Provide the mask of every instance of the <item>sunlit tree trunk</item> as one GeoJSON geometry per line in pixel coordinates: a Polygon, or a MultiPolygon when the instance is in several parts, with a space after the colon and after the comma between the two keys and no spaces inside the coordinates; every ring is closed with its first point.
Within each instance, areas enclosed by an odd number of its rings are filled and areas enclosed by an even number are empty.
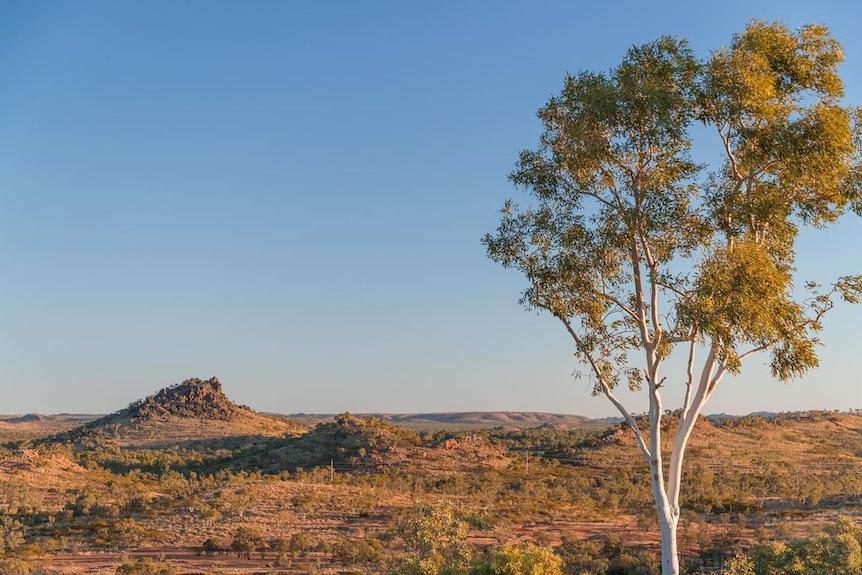
{"type": "MultiPolygon", "coordinates": [[[[679,508],[668,497],[668,492],[665,481],[663,465],[663,456],[661,444],[662,402],[658,386],[655,380],[657,373],[657,363],[653,356],[652,361],[653,368],[649,382],[650,404],[649,416],[650,438],[650,456],[649,461],[651,484],[657,512],[661,541],[661,555],[662,575],[679,575],[679,565],[677,545],[677,530],[679,514],[679,508]]],[[[672,474],[667,480],[671,481],[675,479],[672,474]]]]}
{"type": "Polygon", "coordinates": [[[677,542],[677,537],[678,515],[672,515],[669,509],[663,510],[659,508],[659,520],[661,540],[661,555],[662,575],[676,575],[680,573],[679,564],[677,542]]]}
{"type": "MultiPolygon", "coordinates": [[[[673,506],[668,496],[664,481],[662,466],[662,457],[660,448],[653,451],[654,455],[650,462],[651,481],[660,530],[662,575],[678,575],[680,571],[677,544],[677,531],[679,515],[679,508],[673,506]]],[[[660,441],[660,416],[654,424],[651,420],[651,435],[654,429],[659,430],[656,434],[660,441]]],[[[655,442],[651,437],[651,445],[655,442]]]]}

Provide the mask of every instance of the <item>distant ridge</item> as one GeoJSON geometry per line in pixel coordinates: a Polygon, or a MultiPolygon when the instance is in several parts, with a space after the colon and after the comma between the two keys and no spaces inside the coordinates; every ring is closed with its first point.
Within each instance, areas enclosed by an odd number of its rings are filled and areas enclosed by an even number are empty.
{"type": "MultiPolygon", "coordinates": [[[[360,417],[371,416],[390,423],[418,430],[471,430],[499,428],[526,429],[539,428],[565,430],[584,429],[602,429],[622,424],[625,420],[619,416],[595,418],[571,414],[558,414],[543,412],[509,411],[466,411],[462,412],[399,413],[360,413],[352,414],[360,417]]],[[[704,419],[715,422],[743,420],[757,418],[769,420],[777,418],[803,418],[813,414],[830,412],[828,410],[810,410],[794,412],[778,412],[760,411],[742,415],[719,413],[705,415],[704,419]]],[[[309,428],[321,423],[330,422],[340,414],[308,413],[294,413],[289,415],[271,414],[275,417],[285,417],[292,421],[299,422],[309,428]]]]}
{"type": "Polygon", "coordinates": [[[29,413],[22,416],[18,416],[6,418],[5,421],[10,424],[29,423],[40,423],[48,420],[48,417],[40,414],[33,413],[29,413]]]}
{"type": "MultiPolygon", "coordinates": [[[[382,413],[356,414],[362,416],[371,416],[393,424],[415,429],[484,429],[501,427],[505,428],[526,429],[539,427],[561,429],[603,428],[612,424],[608,421],[569,414],[555,414],[539,412],[503,411],[470,411],[466,412],[441,412],[402,414],[382,413]]],[[[308,414],[300,413],[287,415],[289,419],[300,422],[309,427],[322,422],[330,421],[337,415],[333,414],[308,414]]]]}

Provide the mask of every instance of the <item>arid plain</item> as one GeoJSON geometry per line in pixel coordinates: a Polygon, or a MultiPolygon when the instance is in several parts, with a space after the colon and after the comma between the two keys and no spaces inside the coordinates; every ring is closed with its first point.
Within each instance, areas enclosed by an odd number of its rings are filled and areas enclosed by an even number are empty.
{"type": "MultiPolygon", "coordinates": [[[[156,573],[234,575],[304,573],[383,573],[395,571],[412,553],[406,530],[415,517],[438,505],[453,511],[467,528],[465,543],[477,555],[499,543],[528,542],[555,548],[573,574],[589,549],[599,549],[610,559],[650,561],[658,545],[648,477],[631,433],[618,423],[561,415],[519,413],[329,416],[262,414],[231,402],[217,378],[173,384],[108,416],[64,415],[6,416],[0,420],[0,432],[4,445],[0,461],[3,573],[74,574],[156,573]]],[[[733,554],[763,540],[803,537],[844,516],[862,518],[862,414],[852,410],[703,419],[685,465],[684,521],[679,532],[683,557],[691,569],[716,573],[733,554]]]]}

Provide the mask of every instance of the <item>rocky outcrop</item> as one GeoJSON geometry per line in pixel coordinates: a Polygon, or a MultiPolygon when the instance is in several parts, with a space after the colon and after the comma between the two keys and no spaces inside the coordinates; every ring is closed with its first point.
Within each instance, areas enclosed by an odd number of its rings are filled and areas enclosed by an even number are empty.
{"type": "Polygon", "coordinates": [[[229,420],[240,413],[256,413],[246,406],[238,406],[227,398],[217,377],[205,380],[196,378],[187,379],[181,383],[162,389],[158,392],[129,406],[127,416],[132,419],[151,419],[171,415],[204,419],[229,420]]]}
{"type": "Polygon", "coordinates": [[[235,404],[223,392],[219,378],[204,379],[192,378],[162,389],[152,395],[134,402],[124,409],[94,420],[74,429],[39,440],[37,443],[70,442],[88,447],[147,446],[162,446],[188,442],[233,438],[237,441],[253,442],[254,437],[282,437],[303,429],[295,424],[256,412],[248,407],[235,404]]]}

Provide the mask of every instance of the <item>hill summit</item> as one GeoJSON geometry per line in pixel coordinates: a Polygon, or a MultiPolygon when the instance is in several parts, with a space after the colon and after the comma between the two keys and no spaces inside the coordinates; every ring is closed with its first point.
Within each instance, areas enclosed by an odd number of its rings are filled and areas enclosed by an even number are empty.
{"type": "Polygon", "coordinates": [[[155,394],[131,404],[125,414],[128,418],[141,420],[156,419],[171,415],[204,419],[229,420],[244,412],[254,414],[254,410],[245,406],[240,406],[234,403],[223,393],[221,384],[217,376],[206,380],[192,378],[162,389],[155,394]]]}
{"type": "Polygon", "coordinates": [[[249,407],[235,404],[223,392],[221,383],[216,376],[206,380],[194,378],[163,388],[154,394],[131,403],[128,407],[89,422],[79,427],[44,439],[45,442],[60,441],[70,441],[87,445],[100,445],[106,442],[122,446],[129,445],[157,447],[181,443],[230,438],[243,441],[253,441],[255,437],[278,437],[298,432],[301,428],[294,423],[270,416],[259,414],[249,407]]]}

